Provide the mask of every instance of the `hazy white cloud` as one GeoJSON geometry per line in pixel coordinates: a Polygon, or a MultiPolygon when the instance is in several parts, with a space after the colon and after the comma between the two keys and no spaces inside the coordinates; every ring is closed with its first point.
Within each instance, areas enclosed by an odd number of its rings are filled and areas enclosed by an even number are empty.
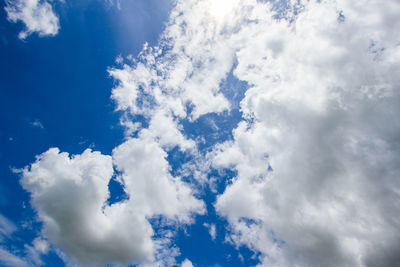
{"type": "Polygon", "coordinates": [[[36,119],[33,121],[29,123],[34,127],[42,129],[44,129],[44,127],[40,120],[36,119]]]}
{"type": "Polygon", "coordinates": [[[24,23],[25,29],[19,33],[19,38],[24,39],[31,34],[36,32],[40,36],[53,36],[57,34],[60,27],[59,24],[59,20],[57,16],[54,12],[53,8],[50,3],[45,0],[17,0],[13,1],[9,0],[6,0],[6,5],[5,10],[7,13],[7,17],[9,21],[16,22],[20,21],[24,23]]]}
{"type": "Polygon", "coordinates": [[[50,246],[48,242],[44,239],[40,237],[36,237],[32,242],[32,245],[25,245],[26,257],[29,261],[31,265],[40,266],[44,265],[42,260],[40,256],[48,253],[50,249],[50,246]]]}
{"type": "Polygon", "coordinates": [[[20,229],[17,226],[2,215],[0,213],[0,264],[6,266],[14,267],[33,266],[39,266],[43,264],[41,260],[41,255],[47,253],[48,249],[47,242],[41,238],[37,238],[33,240],[32,245],[26,244],[23,252],[18,253],[22,255],[17,255],[15,251],[6,245],[16,237],[12,235],[20,229]]]}
{"type": "Polygon", "coordinates": [[[46,254],[49,250],[49,245],[47,241],[45,239],[41,238],[37,237],[39,238],[35,238],[32,243],[35,249],[43,254],[46,254]]]}
{"type": "Polygon", "coordinates": [[[0,213],[0,242],[5,238],[9,238],[14,231],[16,231],[17,227],[15,225],[2,215],[0,213]]]}
{"type": "Polygon", "coordinates": [[[25,260],[19,257],[0,247],[0,264],[4,265],[2,266],[15,267],[25,267],[30,266],[25,260]]]}
{"type": "Polygon", "coordinates": [[[216,236],[216,225],[214,224],[204,223],[203,225],[206,227],[209,233],[211,238],[213,239],[211,240],[215,240],[216,236]]]}

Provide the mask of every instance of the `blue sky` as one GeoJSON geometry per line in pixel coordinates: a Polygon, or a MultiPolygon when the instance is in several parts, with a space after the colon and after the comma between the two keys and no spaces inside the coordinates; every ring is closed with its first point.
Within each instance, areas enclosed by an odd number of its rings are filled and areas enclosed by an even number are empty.
{"type": "Polygon", "coordinates": [[[395,266],[399,264],[400,223],[397,218],[399,210],[399,136],[400,64],[399,4],[396,0],[384,2],[364,0],[357,4],[342,0],[305,1],[207,0],[170,1],[166,0],[53,0],[8,0],[0,2],[0,266],[183,266],[395,266]]]}

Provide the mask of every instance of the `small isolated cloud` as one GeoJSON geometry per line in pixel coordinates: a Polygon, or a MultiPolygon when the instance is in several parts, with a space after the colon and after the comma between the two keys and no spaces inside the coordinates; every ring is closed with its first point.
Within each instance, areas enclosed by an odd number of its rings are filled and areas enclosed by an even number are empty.
{"type": "Polygon", "coordinates": [[[31,34],[36,32],[40,36],[53,36],[57,34],[60,27],[59,24],[59,20],[56,14],[54,13],[53,8],[46,0],[42,1],[38,0],[17,0],[13,1],[9,0],[6,0],[5,12],[7,12],[7,16],[8,20],[15,23],[19,21],[23,22],[25,26],[25,29],[19,33],[19,39],[25,39],[31,34]]]}
{"type": "Polygon", "coordinates": [[[207,228],[210,235],[213,241],[214,239],[215,241],[216,235],[216,226],[217,225],[213,224],[204,223],[203,226],[207,228]]]}
{"type": "Polygon", "coordinates": [[[40,120],[37,119],[29,123],[32,125],[32,126],[37,128],[44,129],[44,127],[40,120]]]}
{"type": "Polygon", "coordinates": [[[11,222],[6,218],[0,214],[0,242],[5,238],[9,238],[14,231],[16,231],[17,227],[11,222]]]}

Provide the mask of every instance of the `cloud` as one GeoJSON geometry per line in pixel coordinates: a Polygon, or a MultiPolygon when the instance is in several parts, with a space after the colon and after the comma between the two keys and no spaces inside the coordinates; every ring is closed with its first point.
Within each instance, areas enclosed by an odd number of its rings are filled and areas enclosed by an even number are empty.
{"type": "Polygon", "coordinates": [[[133,114],[142,114],[149,117],[160,108],[171,113],[179,118],[187,118],[194,120],[205,114],[216,112],[220,113],[231,108],[229,102],[219,90],[219,85],[229,72],[232,66],[234,58],[234,51],[229,40],[223,38],[225,30],[231,31],[233,29],[226,29],[221,25],[215,24],[215,20],[210,19],[209,1],[178,1],[171,13],[168,24],[157,47],[150,47],[146,44],[137,59],[130,65],[125,65],[120,69],[109,69],[110,74],[119,84],[113,89],[112,97],[116,102],[118,110],[125,110],[133,114]]]}
{"type": "Polygon", "coordinates": [[[58,149],[53,148],[39,156],[36,162],[23,171],[23,177],[21,181],[24,188],[31,193],[32,203],[44,225],[43,232],[55,245],[59,246],[76,259],[87,265],[105,264],[111,262],[119,262],[127,264],[132,261],[151,260],[153,249],[151,238],[153,232],[151,226],[144,217],[135,216],[134,210],[125,203],[117,203],[112,206],[104,206],[109,196],[108,183],[113,174],[112,160],[110,156],[106,156],[87,150],[83,153],[72,158],[66,153],[59,153],[58,149]],[[133,229],[141,229],[137,231],[129,231],[133,229]]]}
{"type": "Polygon", "coordinates": [[[291,21],[275,19],[273,13],[262,9],[261,4],[253,2],[252,21],[244,25],[237,35],[243,42],[236,54],[238,63],[234,71],[237,78],[248,83],[250,87],[241,103],[244,119],[234,131],[234,140],[216,146],[212,157],[215,168],[231,168],[237,171],[235,179],[218,198],[215,207],[219,213],[227,218],[232,228],[230,239],[233,243],[244,245],[262,253],[262,266],[357,266],[398,266],[399,221],[395,218],[399,211],[398,191],[400,171],[398,161],[400,155],[398,134],[400,127],[396,115],[399,111],[399,36],[390,25],[399,25],[400,21],[394,14],[400,11],[398,2],[365,1],[354,3],[343,1],[303,1],[299,12],[291,17],[291,21]]]}
{"type": "Polygon", "coordinates": [[[14,251],[14,249],[10,248],[9,242],[18,239],[12,235],[20,229],[12,222],[7,219],[7,218],[0,214],[0,264],[7,266],[13,267],[34,266],[39,266],[43,264],[41,260],[41,255],[48,253],[48,246],[46,241],[40,238],[33,239],[33,246],[28,245],[30,244],[25,244],[25,247],[23,255],[16,255],[17,251],[14,251]]]}
{"type": "Polygon", "coordinates": [[[19,257],[2,248],[0,248],[0,263],[5,266],[14,267],[22,267],[29,266],[29,265],[26,261],[19,257]]]}
{"type": "Polygon", "coordinates": [[[59,20],[57,16],[54,12],[52,7],[47,1],[31,0],[18,0],[14,1],[6,0],[6,4],[5,11],[7,12],[7,16],[8,20],[15,23],[19,21],[23,22],[25,25],[25,29],[19,33],[19,39],[25,39],[30,35],[35,32],[40,36],[53,36],[57,34],[60,27],[59,24],[59,20]]]}
{"type": "Polygon", "coordinates": [[[42,129],[44,129],[44,127],[40,120],[36,119],[33,121],[29,123],[34,127],[42,129]]]}
{"type": "Polygon", "coordinates": [[[206,227],[209,232],[210,236],[213,239],[211,240],[215,240],[216,236],[216,226],[217,225],[213,224],[204,223],[203,226],[206,227]]]}
{"type": "Polygon", "coordinates": [[[165,152],[155,143],[148,142],[138,139],[130,139],[115,149],[112,157],[88,150],[79,155],[71,157],[66,153],[60,153],[58,149],[52,148],[38,157],[36,162],[23,170],[21,183],[25,189],[31,193],[33,207],[37,210],[39,219],[44,223],[43,234],[75,259],[88,266],[94,266],[109,263],[118,263],[123,264],[154,261],[155,247],[152,238],[154,231],[147,219],[160,214],[178,222],[186,223],[190,222],[192,213],[204,213],[203,203],[192,196],[192,190],[177,177],[173,177],[168,173],[169,168],[165,158],[165,152]],[[121,171],[125,189],[130,199],[107,206],[106,202],[109,197],[108,184],[113,175],[113,160],[117,169],[121,171]]]}
{"type": "Polygon", "coordinates": [[[35,249],[43,254],[46,254],[49,250],[49,245],[47,241],[45,239],[41,238],[37,237],[39,238],[35,238],[32,243],[35,249]]]}
{"type": "Polygon", "coordinates": [[[4,238],[9,238],[13,232],[17,230],[17,228],[15,225],[2,215],[0,213],[0,242],[3,241],[4,238]]]}
{"type": "Polygon", "coordinates": [[[169,172],[169,165],[166,159],[167,153],[161,148],[159,144],[152,140],[138,138],[140,139],[130,139],[113,150],[113,158],[117,169],[121,171],[127,193],[133,196],[131,200],[144,215],[149,216],[157,214],[161,214],[173,219],[184,222],[189,222],[191,217],[191,212],[204,213],[203,203],[192,196],[192,190],[183,182],[177,177],[172,177],[169,172]]]}
{"type": "Polygon", "coordinates": [[[193,267],[193,265],[191,261],[187,259],[186,259],[181,263],[181,267],[193,267]]]}

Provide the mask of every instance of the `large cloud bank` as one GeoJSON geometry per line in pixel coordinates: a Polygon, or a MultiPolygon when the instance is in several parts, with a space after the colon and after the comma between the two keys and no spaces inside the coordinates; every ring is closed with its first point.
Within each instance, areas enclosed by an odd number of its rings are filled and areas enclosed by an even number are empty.
{"type": "Polygon", "coordinates": [[[191,222],[191,214],[204,212],[202,202],[195,198],[189,186],[178,177],[172,177],[166,157],[173,147],[200,157],[196,141],[185,136],[182,121],[192,122],[205,114],[225,112],[231,108],[230,100],[220,92],[220,85],[230,72],[249,87],[240,105],[243,119],[233,132],[233,139],[216,145],[201,161],[200,171],[206,176],[207,167],[236,170],[237,174],[230,184],[217,198],[215,205],[218,214],[227,219],[230,225],[228,241],[239,246],[244,245],[259,253],[260,266],[398,266],[400,262],[399,180],[400,168],[399,138],[400,38],[400,4],[397,0],[379,1],[346,1],[342,0],[261,2],[253,0],[233,1],[194,1],[178,1],[157,47],[146,46],[135,62],[108,70],[117,82],[112,95],[118,109],[125,112],[120,121],[127,127],[127,141],[114,150],[112,157],[89,151],[71,158],[54,148],[43,154],[23,174],[22,184],[32,195],[32,202],[44,224],[44,233],[54,242],[83,263],[128,262],[152,261],[154,254],[153,230],[146,219],[160,214],[183,223],[191,222]],[[113,164],[120,172],[129,200],[109,206],[105,205],[108,195],[107,185],[113,174],[113,164]],[[145,123],[135,122],[135,116],[142,116],[145,123]]]}
{"type": "Polygon", "coordinates": [[[253,8],[249,15],[254,20],[236,34],[244,39],[236,53],[238,64],[233,73],[241,80],[247,81],[250,87],[241,103],[244,119],[234,131],[234,140],[219,145],[214,149],[213,162],[215,167],[237,169],[237,177],[219,197],[215,206],[218,212],[229,220],[232,228],[231,240],[236,243],[246,245],[262,253],[261,266],[396,266],[400,264],[400,240],[399,201],[400,171],[399,122],[400,57],[399,34],[395,29],[400,26],[400,4],[396,1],[318,1],[303,2],[292,21],[271,19],[271,15],[260,8],[253,8]]]}

